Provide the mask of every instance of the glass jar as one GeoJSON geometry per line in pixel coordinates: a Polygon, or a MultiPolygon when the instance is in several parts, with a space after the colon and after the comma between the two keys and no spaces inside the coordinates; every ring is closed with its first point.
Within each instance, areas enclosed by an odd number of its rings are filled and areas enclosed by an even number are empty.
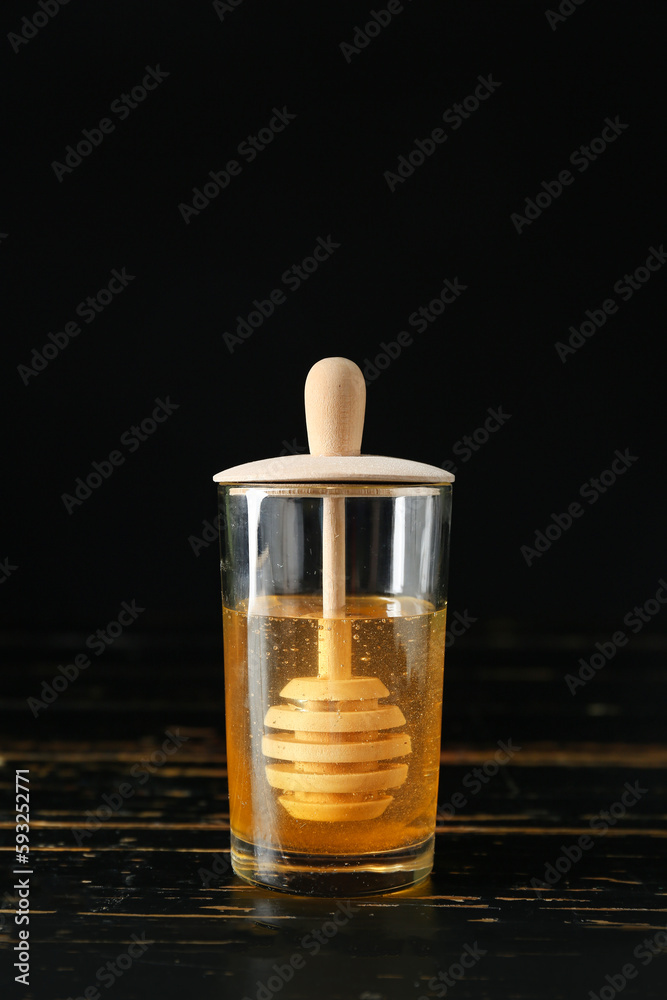
{"type": "Polygon", "coordinates": [[[357,895],[407,887],[427,876],[432,868],[438,785],[452,487],[450,483],[220,482],[218,486],[221,561],[226,717],[232,864],[238,876],[274,889],[317,895],[357,895]],[[333,547],[342,568],[337,597],[330,592],[333,547]]]}

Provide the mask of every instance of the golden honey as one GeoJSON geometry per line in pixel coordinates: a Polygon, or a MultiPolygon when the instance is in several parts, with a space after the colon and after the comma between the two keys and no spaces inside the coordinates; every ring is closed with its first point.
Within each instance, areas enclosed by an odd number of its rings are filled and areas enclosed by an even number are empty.
{"type": "Polygon", "coordinates": [[[437,802],[446,610],[435,611],[429,602],[411,597],[348,596],[344,617],[324,620],[320,596],[289,595],[253,597],[251,613],[245,600],[236,611],[223,606],[225,688],[231,836],[257,854],[266,849],[288,859],[290,855],[357,859],[418,848],[432,839],[437,802]]]}

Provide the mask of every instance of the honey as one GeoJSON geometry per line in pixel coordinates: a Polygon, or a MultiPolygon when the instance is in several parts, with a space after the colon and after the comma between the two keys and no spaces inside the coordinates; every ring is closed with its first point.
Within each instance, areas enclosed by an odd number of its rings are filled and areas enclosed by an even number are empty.
{"type": "Polygon", "coordinates": [[[223,606],[225,690],[231,831],[234,839],[256,848],[305,855],[342,857],[380,854],[423,845],[433,834],[437,802],[446,608],[436,611],[428,601],[403,597],[347,597],[344,618],[322,619],[321,595],[256,596],[249,614],[246,601],[237,611],[223,606]],[[335,678],[335,664],[344,663],[344,679],[335,678]]]}

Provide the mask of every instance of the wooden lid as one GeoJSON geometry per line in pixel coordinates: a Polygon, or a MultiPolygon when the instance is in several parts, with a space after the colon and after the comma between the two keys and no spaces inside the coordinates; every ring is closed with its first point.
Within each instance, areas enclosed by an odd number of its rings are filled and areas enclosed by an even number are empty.
{"type": "Polygon", "coordinates": [[[342,482],[427,483],[452,483],[455,477],[445,470],[419,462],[382,456],[360,454],[364,417],[366,392],[363,374],[356,364],[345,358],[326,358],[315,364],[308,374],[305,387],[305,406],[310,454],[284,456],[242,464],[222,471],[213,477],[214,481],[222,483],[342,482]]]}

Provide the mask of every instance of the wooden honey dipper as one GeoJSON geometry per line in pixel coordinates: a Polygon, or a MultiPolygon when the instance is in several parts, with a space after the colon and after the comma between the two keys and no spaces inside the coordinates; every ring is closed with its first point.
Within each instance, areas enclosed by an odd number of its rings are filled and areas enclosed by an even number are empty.
{"type": "MultiPolygon", "coordinates": [[[[279,762],[265,765],[269,784],[283,792],[278,801],[296,820],[331,821],[373,820],[384,812],[394,797],[387,790],[399,787],[407,780],[408,764],[391,762],[412,752],[409,734],[386,732],[406,724],[399,706],[378,704],[391,693],[377,677],[352,676],[352,620],[345,617],[345,496],[324,496],[322,503],[322,624],[318,632],[318,676],[294,678],[279,693],[289,703],[270,707],[263,723],[276,731],[263,736],[262,754],[279,762]]],[[[314,365],[307,377],[305,389],[306,418],[311,456],[360,456],[365,406],[365,381],[359,366],[344,358],[326,358],[314,365]]]]}

